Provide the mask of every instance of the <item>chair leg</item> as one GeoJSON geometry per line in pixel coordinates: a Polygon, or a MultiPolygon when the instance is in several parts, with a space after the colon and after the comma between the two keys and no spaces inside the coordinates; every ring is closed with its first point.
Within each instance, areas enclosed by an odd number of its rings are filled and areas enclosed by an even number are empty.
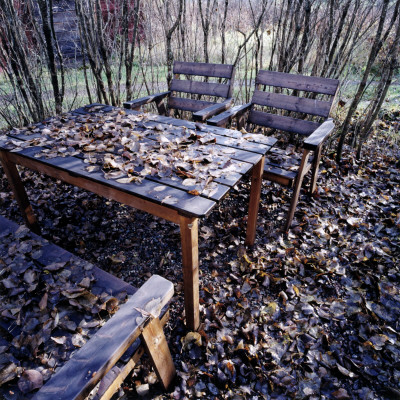
{"type": "Polygon", "coordinates": [[[298,200],[305,172],[304,172],[309,158],[310,152],[309,150],[303,150],[303,154],[301,163],[295,183],[293,193],[289,210],[285,227],[285,232],[287,232],[290,228],[294,215],[298,200]]]}
{"type": "Polygon", "coordinates": [[[314,193],[314,192],[316,188],[316,183],[319,169],[320,159],[321,159],[322,147],[320,147],[314,154],[314,158],[312,168],[310,186],[310,194],[314,193]]]}

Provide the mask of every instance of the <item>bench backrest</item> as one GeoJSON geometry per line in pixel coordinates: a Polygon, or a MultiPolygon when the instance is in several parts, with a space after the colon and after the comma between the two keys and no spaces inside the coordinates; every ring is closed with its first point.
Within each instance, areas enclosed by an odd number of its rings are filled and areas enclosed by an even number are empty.
{"type": "Polygon", "coordinates": [[[260,70],[256,78],[256,87],[251,101],[252,107],[248,119],[248,123],[259,125],[270,128],[302,135],[307,136],[311,134],[329,115],[334,98],[339,84],[339,80],[333,79],[300,75],[264,70],[260,70]],[[258,110],[256,106],[261,106],[263,111],[258,110]],[[270,91],[265,91],[268,87],[270,91]],[[267,111],[263,110],[267,106],[267,111]],[[319,99],[322,95],[323,99],[319,99]]]}
{"type": "Polygon", "coordinates": [[[201,96],[205,96],[213,98],[222,98],[222,101],[231,97],[234,77],[234,69],[233,65],[221,64],[199,63],[185,62],[175,61],[173,68],[174,77],[171,83],[170,89],[172,93],[168,100],[168,108],[194,112],[199,111],[221,101],[200,100],[201,96]],[[197,96],[190,96],[191,98],[180,97],[178,93],[184,93],[197,96]],[[207,78],[202,81],[189,79],[195,76],[207,78]],[[209,82],[208,78],[217,78],[223,82],[209,82]],[[187,79],[179,79],[182,77],[187,79]]]}

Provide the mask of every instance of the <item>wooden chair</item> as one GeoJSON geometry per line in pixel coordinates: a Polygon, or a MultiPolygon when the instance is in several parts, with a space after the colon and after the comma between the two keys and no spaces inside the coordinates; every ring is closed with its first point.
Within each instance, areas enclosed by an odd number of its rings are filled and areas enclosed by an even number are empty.
{"type": "Polygon", "coordinates": [[[158,110],[159,114],[173,116],[176,114],[176,110],[187,111],[191,112],[194,121],[202,122],[215,115],[229,108],[233,101],[232,97],[232,92],[234,76],[234,65],[181,62],[175,61],[173,67],[173,72],[174,76],[169,91],[147,96],[136,100],[128,101],[123,104],[125,108],[139,110],[141,106],[154,102],[158,110]],[[213,82],[209,82],[210,78],[216,78],[223,79],[225,83],[213,82]],[[204,77],[205,81],[191,80],[194,76],[204,77]],[[190,95],[186,98],[178,96],[178,93],[184,93],[190,95]],[[207,96],[208,100],[200,100],[201,96],[207,96]],[[167,100],[167,107],[165,107],[164,101],[165,97],[167,100]],[[187,79],[179,79],[182,74],[187,79]],[[217,99],[225,99],[221,102],[216,102],[217,99]]]}
{"type": "MultiPolygon", "coordinates": [[[[83,276],[90,276],[92,281],[90,289],[91,296],[109,296],[112,301],[125,298],[127,294],[131,296],[100,329],[92,327],[88,330],[89,340],[78,350],[74,352],[68,347],[62,348],[68,361],[57,369],[47,382],[36,393],[30,392],[22,395],[16,385],[0,389],[0,399],[4,390],[18,394],[24,398],[36,400],[61,400],[84,399],[98,383],[97,392],[90,395],[93,400],[110,399],[139,360],[146,350],[152,362],[156,373],[164,389],[168,387],[175,375],[175,367],[163,331],[163,326],[168,318],[168,303],[174,294],[173,283],[155,274],[137,290],[130,285],[110,274],[51,243],[31,232],[21,234],[21,228],[16,224],[0,216],[0,258],[8,254],[7,238],[14,235],[11,242],[12,246],[20,246],[21,250],[29,245],[41,249],[42,255],[32,261],[28,252],[25,256],[27,265],[35,264],[37,268],[45,270],[58,263],[66,264],[62,268],[68,278],[68,282],[82,289],[79,284],[83,276]]],[[[11,328],[7,327],[7,319],[2,317],[0,325],[0,342],[5,346],[14,335],[21,333],[21,329],[11,320],[11,328]],[[3,338],[3,331],[8,332],[3,338]]],[[[62,327],[61,321],[50,336],[71,337],[71,332],[62,327]]],[[[85,315],[76,308],[67,314],[69,321],[82,321],[85,315]]],[[[40,371],[41,363],[38,357],[32,356],[32,363],[38,362],[36,369],[40,371]]],[[[43,274],[51,283],[51,272],[43,274]]],[[[33,303],[35,303],[35,294],[32,292],[33,303]]],[[[16,263],[11,260],[10,269],[16,263]]],[[[63,355],[58,361],[63,361],[63,355]]]]}
{"type": "Polygon", "coordinates": [[[304,176],[311,170],[310,193],[315,191],[322,146],[334,128],[333,120],[328,118],[334,97],[339,84],[339,80],[260,70],[256,78],[254,93],[250,103],[234,107],[208,120],[208,124],[219,126],[224,126],[236,117],[237,128],[242,129],[245,125],[248,131],[255,126],[263,127],[267,134],[271,133],[280,134],[281,149],[277,148],[268,154],[264,168],[263,178],[293,188],[293,193],[285,227],[286,232],[290,228],[293,218],[304,176]],[[297,146],[288,145],[288,142],[297,141],[297,146]]]}

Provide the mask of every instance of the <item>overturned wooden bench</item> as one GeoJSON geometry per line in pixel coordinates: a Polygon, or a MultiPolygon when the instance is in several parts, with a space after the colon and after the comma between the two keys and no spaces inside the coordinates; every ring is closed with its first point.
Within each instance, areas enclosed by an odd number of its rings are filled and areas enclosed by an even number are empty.
{"type": "Polygon", "coordinates": [[[127,283],[36,235],[30,231],[0,216],[0,266],[2,270],[0,293],[4,300],[0,306],[1,317],[0,328],[0,347],[3,351],[3,364],[0,363],[0,398],[5,393],[21,394],[22,398],[38,400],[61,400],[84,399],[90,394],[92,399],[110,399],[137,363],[142,354],[147,351],[158,378],[166,390],[175,375],[175,369],[162,328],[168,317],[168,303],[173,295],[173,283],[155,274],[137,290],[127,283]],[[43,364],[50,363],[47,355],[38,350],[40,346],[56,350],[62,345],[60,352],[67,360],[60,366],[64,360],[45,370],[45,381],[50,372],[54,372],[44,385],[29,387],[30,382],[16,381],[19,376],[24,374],[24,370],[43,371],[43,364]],[[18,366],[15,356],[30,347],[34,350],[28,362],[25,358],[18,366]],[[78,350],[68,348],[69,340],[76,346],[80,346],[75,337],[90,339],[78,350]],[[90,318],[92,314],[100,315],[107,314],[101,318],[108,319],[101,327],[95,326],[98,320],[90,318]],[[33,316],[38,321],[43,321],[43,330],[31,329],[33,316]],[[63,285],[61,294],[52,289],[59,280],[63,285]],[[35,348],[32,342],[43,339],[48,341],[40,344],[35,348]],[[19,276],[23,287],[16,287],[19,276]],[[37,291],[44,286],[45,294],[41,291],[38,298],[37,291]],[[19,312],[14,304],[22,304],[19,312]],[[71,337],[71,331],[84,333],[76,333],[71,337]],[[37,368],[33,365],[37,357],[37,368]],[[48,326],[54,327],[50,332],[48,326]],[[11,354],[4,352],[7,348],[11,354]],[[86,316],[87,309],[91,310],[86,316]]]}

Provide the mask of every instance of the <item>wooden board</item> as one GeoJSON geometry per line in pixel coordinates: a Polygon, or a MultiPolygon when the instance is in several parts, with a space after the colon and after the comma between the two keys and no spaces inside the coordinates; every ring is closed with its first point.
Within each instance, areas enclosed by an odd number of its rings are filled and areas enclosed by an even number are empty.
{"type": "MultiPolygon", "coordinates": [[[[154,203],[193,216],[204,216],[210,213],[216,204],[215,201],[199,196],[195,196],[176,188],[167,186],[161,191],[159,191],[159,184],[150,180],[144,179],[141,184],[129,183],[120,183],[113,180],[109,180],[105,178],[102,172],[94,172],[90,173],[85,170],[87,165],[83,160],[76,157],[58,157],[50,159],[43,158],[39,159],[34,158],[34,155],[42,149],[38,147],[31,147],[23,150],[17,153],[8,153],[14,163],[20,164],[71,184],[91,191],[104,197],[116,200],[131,206],[141,209],[140,204],[136,203],[134,198],[130,200],[124,196],[120,196],[117,192],[122,192],[154,203]],[[97,185],[90,184],[95,182],[97,185]]],[[[166,214],[163,218],[171,220],[166,214]]],[[[175,222],[175,217],[173,217],[173,222],[175,222]]]]}
{"type": "Polygon", "coordinates": [[[173,73],[176,74],[194,75],[211,77],[226,78],[231,78],[233,73],[234,68],[233,65],[221,64],[202,63],[186,62],[175,61],[173,67],[173,73]]]}
{"type": "Polygon", "coordinates": [[[331,106],[331,102],[286,95],[275,93],[255,90],[252,99],[252,103],[263,106],[267,106],[276,109],[281,109],[314,115],[324,117],[328,117],[331,106]]]}
{"type": "Polygon", "coordinates": [[[285,116],[278,115],[254,110],[252,110],[249,115],[248,122],[267,127],[288,132],[296,133],[301,135],[308,136],[318,128],[321,124],[311,121],[307,121],[285,116]]]}
{"type": "Polygon", "coordinates": [[[47,400],[55,397],[59,400],[67,400],[84,399],[90,392],[96,384],[112,367],[128,348],[141,334],[141,326],[145,325],[151,315],[158,316],[162,308],[173,296],[173,284],[158,275],[153,275],[118,311],[110,320],[106,322],[86,344],[59,370],[51,377],[49,382],[38,391],[32,400],[47,400]]]}
{"type": "Polygon", "coordinates": [[[170,90],[172,91],[205,95],[228,98],[229,89],[229,85],[217,83],[206,82],[192,81],[186,80],[172,79],[171,86],[170,90]]]}
{"type": "Polygon", "coordinates": [[[201,110],[214,104],[213,102],[198,100],[179,97],[174,96],[170,96],[168,99],[168,105],[169,109],[178,109],[180,110],[193,112],[201,110]]]}
{"type": "Polygon", "coordinates": [[[334,95],[339,84],[339,80],[319,77],[292,74],[280,72],[272,71],[260,70],[257,75],[256,80],[256,85],[265,85],[292,89],[323,94],[334,95]]]}

